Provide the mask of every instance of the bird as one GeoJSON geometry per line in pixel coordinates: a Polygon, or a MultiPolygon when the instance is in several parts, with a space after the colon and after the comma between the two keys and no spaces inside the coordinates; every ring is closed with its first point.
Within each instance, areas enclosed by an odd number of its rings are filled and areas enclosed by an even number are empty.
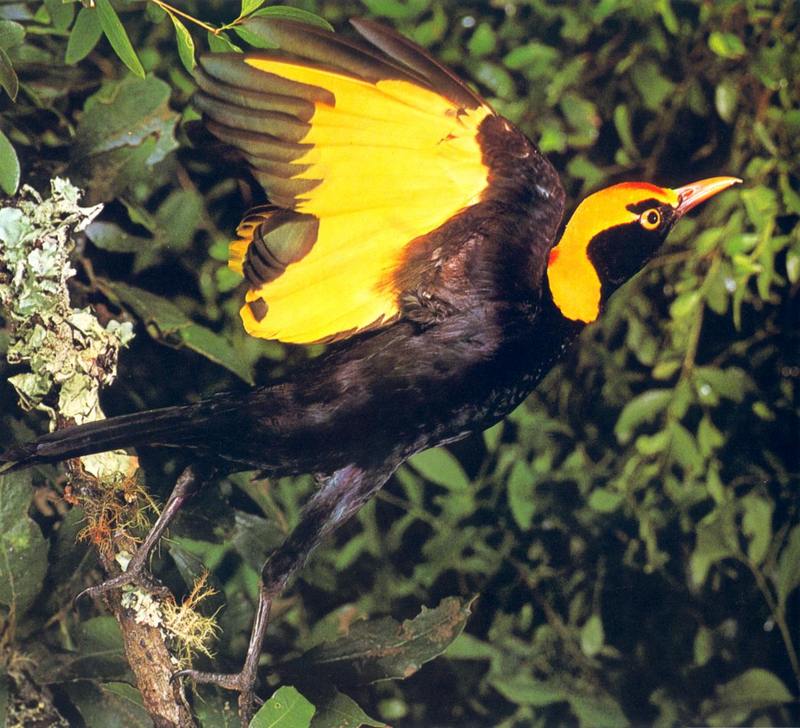
{"type": "Polygon", "coordinates": [[[243,24],[271,48],[240,53],[205,53],[198,60],[194,102],[208,131],[245,160],[268,200],[244,215],[230,249],[230,266],[243,275],[247,289],[240,317],[249,335],[300,345],[324,342],[325,352],[296,367],[282,379],[235,393],[221,393],[195,403],[139,412],[56,431],[10,449],[0,456],[0,472],[112,449],[150,445],[180,448],[191,460],[126,572],[86,591],[96,594],[138,580],[146,571],[148,555],[185,501],[219,471],[258,470],[270,477],[314,473],[319,485],[304,507],[298,526],[265,561],[247,657],[239,674],[180,671],[181,676],[238,691],[241,715],[248,720],[254,708],[257,665],[273,602],[324,538],[357,512],[409,457],[426,449],[452,443],[497,423],[523,400],[606,307],[609,297],[654,256],[677,221],[699,204],[742,180],[715,176],[671,189],[647,182],[618,183],[585,197],[564,224],[565,192],[557,172],[533,142],[456,75],[409,39],[371,20],[351,19],[353,37],[294,20],[253,16],[243,24]]]}

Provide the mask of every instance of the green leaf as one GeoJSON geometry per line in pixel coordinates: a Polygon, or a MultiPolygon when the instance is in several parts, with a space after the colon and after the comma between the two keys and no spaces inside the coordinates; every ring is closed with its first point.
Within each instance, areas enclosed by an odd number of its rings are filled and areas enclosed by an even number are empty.
{"type": "Polygon", "coordinates": [[[633,82],[642,98],[645,106],[650,110],[656,112],[661,111],[669,96],[674,93],[675,84],[664,76],[656,63],[650,60],[636,63],[631,70],[631,75],[633,82]]]}
{"type": "Polygon", "coordinates": [[[602,513],[610,513],[617,510],[624,500],[624,495],[620,492],[604,488],[596,488],[590,495],[588,503],[590,508],[595,511],[602,513]]]}
{"type": "Polygon", "coordinates": [[[742,520],[742,531],[748,540],[748,557],[753,564],[758,565],[763,561],[771,544],[772,538],[772,519],[774,503],[756,495],[747,495],[740,501],[744,514],[742,520]]]}
{"type": "Polygon", "coordinates": [[[266,0],[241,0],[241,6],[240,17],[245,16],[251,13],[256,10],[263,5],[266,0]]]}
{"type": "Polygon", "coordinates": [[[25,28],[20,24],[16,22],[7,20],[0,20],[0,49],[7,50],[19,45],[23,42],[25,35],[25,28]]]}
{"type": "Polygon", "coordinates": [[[498,648],[491,644],[483,641],[463,631],[450,646],[445,653],[447,658],[453,660],[490,660],[498,656],[498,648]]]}
{"type": "Polygon", "coordinates": [[[12,101],[16,101],[17,96],[19,89],[19,81],[16,73],[6,51],[0,48],[0,84],[9,96],[12,101]]]}
{"type": "Polygon", "coordinates": [[[534,494],[535,477],[526,463],[521,460],[516,460],[513,465],[507,481],[507,495],[510,508],[515,521],[522,530],[528,530],[531,526],[536,509],[534,494]]]}
{"type": "Polygon", "coordinates": [[[122,283],[98,279],[98,286],[109,295],[129,307],[148,324],[148,332],[156,338],[160,336],[175,337],[187,347],[231,371],[248,383],[253,384],[252,372],[249,364],[245,363],[227,340],[210,330],[195,323],[174,304],[168,300],[148,291],[122,283]]]}
{"type": "Polygon", "coordinates": [[[482,57],[489,55],[494,51],[497,41],[496,35],[492,27],[487,21],[479,24],[475,29],[467,44],[467,49],[471,56],[482,57]]]}
{"type": "Polygon", "coordinates": [[[703,519],[698,525],[696,531],[696,545],[689,561],[691,585],[696,588],[702,586],[706,579],[711,566],[719,561],[732,556],[738,553],[738,536],[735,521],[736,509],[727,504],[719,507],[703,519]]]}
{"type": "Polygon", "coordinates": [[[419,15],[426,10],[431,5],[430,0],[362,0],[370,13],[383,17],[391,18],[395,20],[405,20],[413,18],[419,15]]]}
{"type": "Polygon", "coordinates": [[[251,17],[268,17],[291,20],[305,23],[332,31],[334,30],[333,26],[323,18],[313,13],[301,9],[288,6],[276,6],[278,5],[260,9],[253,13],[251,17]]]}
{"type": "Polygon", "coordinates": [[[18,188],[20,180],[20,164],[15,149],[4,133],[0,130],[0,189],[8,195],[14,195],[18,188]]]}
{"type": "Polygon", "coordinates": [[[146,183],[153,175],[153,168],[177,147],[175,127],[179,117],[169,106],[171,89],[166,83],[152,76],[145,79],[129,76],[121,81],[106,83],[86,101],[71,148],[71,177],[80,179],[93,198],[104,201],[114,199],[131,186],[146,183]]]}
{"type": "Polygon", "coordinates": [[[726,78],[721,81],[715,88],[714,101],[717,112],[722,120],[729,124],[733,123],[736,117],[736,112],[738,104],[738,88],[731,80],[726,78]]]}
{"type": "Polygon", "coordinates": [[[729,367],[722,369],[709,366],[695,367],[693,375],[699,384],[698,390],[704,383],[720,396],[740,404],[747,394],[756,390],[757,388],[751,377],[742,369],[738,367],[729,367]]]}
{"type": "Polygon", "coordinates": [[[581,629],[580,636],[581,649],[588,657],[592,657],[598,654],[603,646],[605,638],[602,621],[599,615],[594,614],[589,618],[581,629]]]}
{"type": "Polygon", "coordinates": [[[210,360],[224,367],[249,384],[254,384],[253,375],[251,367],[238,353],[227,339],[198,324],[192,324],[179,331],[182,342],[189,348],[210,360]]]}
{"type": "Polygon", "coordinates": [[[756,710],[791,702],[795,700],[780,678],[768,671],[760,668],[751,668],[727,683],[717,687],[714,699],[704,702],[703,709],[707,721],[712,725],[740,725],[748,722],[749,715],[756,710]]]}
{"type": "Polygon", "coordinates": [[[568,144],[573,147],[586,147],[592,145],[597,139],[600,120],[596,106],[590,101],[572,92],[568,92],[561,98],[560,107],[571,130],[567,138],[568,144]]]}
{"type": "Polygon", "coordinates": [[[745,54],[746,50],[745,46],[741,39],[732,33],[725,33],[717,31],[712,31],[709,36],[708,43],[709,48],[717,55],[726,59],[739,59],[745,54]]]}
{"type": "Polygon", "coordinates": [[[281,686],[272,696],[258,711],[250,723],[249,728],[309,728],[316,709],[310,702],[293,687],[281,686]]]}
{"type": "Polygon", "coordinates": [[[103,32],[99,20],[98,14],[95,10],[87,8],[81,8],[69,36],[65,57],[65,64],[73,65],[84,59],[96,46],[103,32]]]}
{"type": "Polygon", "coordinates": [[[494,95],[502,99],[508,99],[513,97],[515,87],[514,80],[506,69],[498,64],[488,61],[482,61],[473,72],[475,79],[486,86],[494,95]]]}
{"type": "Polygon", "coordinates": [[[113,617],[106,616],[92,618],[78,625],[75,637],[75,649],[65,653],[53,653],[47,661],[37,665],[35,669],[35,676],[46,684],[87,679],[116,680],[130,680],[132,676],[126,658],[119,625],[113,617]]]}
{"type": "Polygon", "coordinates": [[[513,677],[507,678],[498,676],[489,680],[490,684],[505,698],[515,704],[539,707],[567,700],[565,691],[557,680],[538,680],[527,674],[519,673],[513,677]]]}
{"type": "Polygon", "coordinates": [[[685,470],[697,473],[701,472],[705,461],[701,453],[695,438],[683,425],[678,422],[672,422],[669,427],[669,431],[671,439],[671,444],[670,453],[675,461],[679,463],[685,470]]]}
{"type": "Polygon", "coordinates": [[[203,199],[196,191],[188,189],[180,189],[172,192],[160,206],[155,216],[157,236],[160,245],[166,245],[173,251],[181,252],[189,246],[200,223],[203,210],[203,199]]]}
{"type": "Polygon", "coordinates": [[[289,674],[316,681],[325,680],[340,686],[365,684],[388,679],[405,679],[416,673],[423,664],[442,654],[463,630],[470,614],[472,601],[464,602],[455,598],[446,598],[434,609],[423,608],[418,616],[401,624],[388,617],[354,623],[345,637],[314,647],[298,659],[284,665],[284,670],[289,674]]]}
{"type": "Polygon", "coordinates": [[[47,544],[38,525],[27,515],[34,493],[28,471],[0,476],[0,602],[14,611],[19,619],[39,595],[47,570],[47,544]]]}
{"type": "Polygon", "coordinates": [[[71,24],[75,11],[73,2],[63,2],[63,0],[44,0],[47,9],[51,19],[54,28],[60,31],[65,31],[71,24]]]}
{"type": "Polygon", "coordinates": [[[747,212],[749,218],[760,232],[771,227],[779,211],[778,199],[776,191],[763,185],[759,185],[754,187],[742,190],[739,194],[747,212]]]}
{"type": "Polygon", "coordinates": [[[411,466],[431,482],[451,490],[466,490],[470,488],[470,481],[457,459],[447,450],[443,448],[433,448],[417,454],[408,461],[411,466]]]}
{"type": "Polygon", "coordinates": [[[150,292],[121,282],[98,280],[99,287],[107,294],[120,301],[148,324],[154,327],[158,333],[165,335],[174,334],[185,328],[193,325],[191,320],[174,304],[168,300],[150,292]]]}
{"type": "Polygon", "coordinates": [[[362,726],[368,726],[376,728],[388,728],[385,723],[370,718],[352,698],[334,689],[329,689],[318,695],[314,692],[310,692],[309,696],[316,707],[316,712],[311,723],[311,728],[358,728],[362,726]]]}
{"type": "Polygon", "coordinates": [[[780,554],[774,578],[779,602],[782,608],[786,605],[789,595],[800,586],[800,525],[796,525],[792,529],[780,554]]]}
{"type": "Polygon", "coordinates": [[[180,330],[180,336],[183,343],[193,351],[203,355],[206,359],[224,367],[249,384],[254,384],[252,368],[238,353],[226,338],[198,324],[193,324],[180,330]]]}
{"type": "Polygon", "coordinates": [[[176,40],[179,57],[185,69],[192,75],[196,66],[194,39],[186,27],[180,19],[172,13],[168,14],[174,26],[176,34],[176,40]]]}
{"type": "Polygon", "coordinates": [[[143,707],[141,696],[135,688],[128,684],[120,682],[99,682],[78,681],[65,683],[62,687],[83,718],[85,726],[102,726],[102,728],[152,728],[153,721],[143,707]]]}
{"type": "Polygon", "coordinates": [[[503,59],[503,63],[510,69],[520,71],[532,78],[542,78],[551,73],[560,56],[558,50],[550,46],[535,41],[524,45],[515,46],[503,59]]]}
{"type": "Polygon", "coordinates": [[[635,157],[639,154],[634,141],[630,118],[629,106],[622,104],[615,106],[613,118],[615,127],[623,147],[627,152],[635,157]]]}
{"type": "Polygon", "coordinates": [[[109,0],[96,0],[96,9],[101,27],[113,49],[123,63],[137,76],[141,78],[145,78],[145,72],[132,45],[125,29],[109,0]]]}
{"type": "Polygon", "coordinates": [[[153,240],[149,238],[128,233],[115,223],[100,221],[95,221],[86,230],[87,237],[99,248],[110,252],[123,253],[136,253],[155,244],[153,240]]]}
{"type": "Polygon", "coordinates": [[[630,724],[618,702],[609,695],[605,694],[583,694],[573,690],[568,699],[572,710],[578,718],[580,725],[585,728],[624,728],[630,724]]]}
{"type": "Polygon", "coordinates": [[[483,438],[485,446],[489,452],[495,452],[501,443],[504,429],[504,422],[500,421],[483,432],[483,438]]]}
{"type": "Polygon", "coordinates": [[[209,48],[212,52],[242,52],[242,49],[231,41],[225,33],[219,33],[215,34],[208,31],[207,37],[209,48]]]}
{"type": "Polygon", "coordinates": [[[667,407],[673,395],[672,391],[667,389],[648,390],[637,396],[626,404],[617,420],[614,430],[616,437],[621,444],[627,444],[631,439],[634,431],[640,424],[653,421],[657,415],[667,407]]]}

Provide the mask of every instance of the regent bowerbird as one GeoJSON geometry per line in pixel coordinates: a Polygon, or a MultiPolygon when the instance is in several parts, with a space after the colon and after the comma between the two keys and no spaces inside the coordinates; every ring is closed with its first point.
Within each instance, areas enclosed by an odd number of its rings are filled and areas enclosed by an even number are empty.
{"type": "Polygon", "coordinates": [[[263,565],[259,603],[244,668],[234,676],[184,670],[183,675],[239,691],[242,716],[251,716],[258,660],[274,597],[281,593],[318,543],[365,504],[407,458],[425,449],[455,441],[496,423],[524,399],[588,324],[600,316],[610,295],[654,255],[675,223],[693,207],[740,180],[717,176],[672,189],[641,182],[619,183],[584,198],[562,228],[565,193],[555,169],[528,138],[455,75],[403,36],[367,20],[351,21],[359,40],[288,20],[257,18],[246,22],[279,50],[203,55],[198,66],[196,104],[209,131],[244,157],[269,200],[244,216],[230,249],[230,266],[244,274],[248,288],[240,317],[251,336],[301,344],[327,342],[326,352],[297,367],[283,380],[240,393],[222,393],[195,404],[145,411],[57,431],[6,452],[4,470],[118,448],[157,445],[182,448],[192,459],[126,572],[86,591],[96,594],[141,579],[151,550],[185,500],[215,472],[256,469],[272,477],[315,472],[320,486],[304,508],[299,525],[263,565]]]}

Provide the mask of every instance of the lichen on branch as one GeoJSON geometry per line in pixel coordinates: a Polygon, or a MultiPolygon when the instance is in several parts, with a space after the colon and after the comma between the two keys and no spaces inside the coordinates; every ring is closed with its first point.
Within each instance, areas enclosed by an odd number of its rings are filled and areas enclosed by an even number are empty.
{"type": "MultiPolygon", "coordinates": [[[[71,306],[67,281],[76,273],[70,261],[75,245],[75,234],[85,229],[102,210],[102,205],[82,208],[78,203],[81,191],[66,180],[56,178],[52,181],[50,198],[42,199],[32,188],[25,188],[14,205],[0,208],[0,311],[10,324],[11,338],[7,356],[11,364],[27,364],[30,370],[8,378],[16,390],[23,408],[42,410],[49,415],[52,429],[59,422],[79,424],[103,418],[98,392],[115,380],[119,350],[133,338],[131,323],[112,320],[104,327],[89,308],[76,309],[71,306]]],[[[83,458],[83,467],[95,477],[103,478],[115,473],[130,474],[136,465],[134,458],[119,452],[83,458]]]]}

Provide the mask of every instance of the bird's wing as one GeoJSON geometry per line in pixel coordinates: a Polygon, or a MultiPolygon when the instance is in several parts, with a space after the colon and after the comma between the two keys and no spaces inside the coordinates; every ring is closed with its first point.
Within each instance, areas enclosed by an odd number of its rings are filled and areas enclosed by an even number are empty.
{"type": "Polygon", "coordinates": [[[231,250],[231,266],[244,273],[250,285],[242,315],[247,332],[259,337],[302,343],[340,338],[388,323],[399,316],[402,295],[397,274],[413,242],[435,230],[462,211],[481,202],[490,186],[490,167],[479,140],[481,126],[487,118],[499,118],[470,88],[409,40],[369,21],[353,21],[354,26],[372,46],[360,45],[317,27],[285,20],[255,18],[246,22],[263,38],[273,41],[278,50],[243,54],[204,54],[197,75],[200,91],[195,99],[212,134],[242,151],[271,203],[252,211],[241,223],[231,250]]]}

